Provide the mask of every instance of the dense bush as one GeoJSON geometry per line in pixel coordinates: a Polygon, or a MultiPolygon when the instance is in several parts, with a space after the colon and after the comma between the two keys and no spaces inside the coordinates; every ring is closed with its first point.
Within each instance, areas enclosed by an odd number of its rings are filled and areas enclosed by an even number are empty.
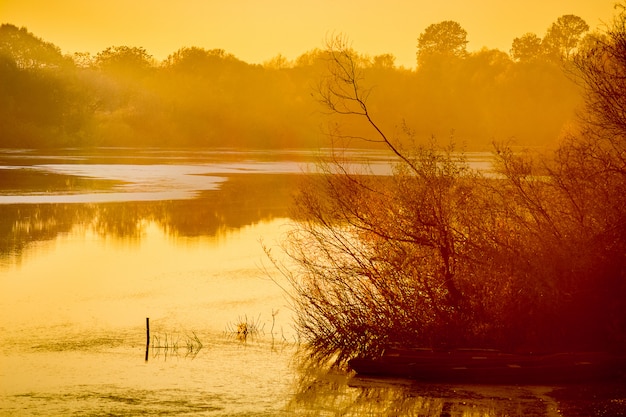
{"type": "MultiPolygon", "coordinates": [[[[626,211],[626,127],[623,109],[626,102],[623,75],[626,70],[626,14],[621,13],[606,36],[599,37],[575,58],[587,101],[579,122],[553,153],[535,153],[500,144],[494,147],[494,172],[473,171],[454,146],[440,146],[434,141],[426,145],[407,146],[408,141],[388,137],[375,121],[361,83],[365,76],[353,52],[342,38],[333,39],[328,46],[329,76],[320,84],[319,99],[335,114],[362,120],[374,133],[358,137],[383,144],[397,159],[391,176],[377,176],[366,166],[355,164],[338,152],[319,166],[324,173],[300,188],[297,212],[301,219],[284,242],[289,263],[276,262],[291,283],[299,327],[316,356],[341,362],[358,355],[376,355],[393,345],[441,348],[484,347],[527,352],[567,350],[618,350],[626,348],[626,211]]],[[[336,141],[355,140],[355,136],[334,132],[336,141]]]]}

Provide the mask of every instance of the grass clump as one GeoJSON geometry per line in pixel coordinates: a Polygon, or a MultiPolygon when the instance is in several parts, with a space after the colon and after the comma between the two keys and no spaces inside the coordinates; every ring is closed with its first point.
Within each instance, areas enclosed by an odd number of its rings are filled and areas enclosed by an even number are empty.
{"type": "Polygon", "coordinates": [[[236,321],[226,325],[226,334],[233,336],[238,340],[245,343],[250,338],[256,337],[263,332],[264,326],[265,325],[260,322],[260,314],[255,318],[250,318],[246,315],[238,317],[236,321]]]}
{"type": "Polygon", "coordinates": [[[191,334],[186,334],[182,336],[178,334],[174,335],[166,333],[162,335],[157,334],[153,334],[152,338],[152,342],[150,345],[152,349],[168,354],[179,354],[179,352],[184,352],[185,357],[195,357],[201,350],[204,346],[200,339],[194,331],[191,331],[191,334]]]}

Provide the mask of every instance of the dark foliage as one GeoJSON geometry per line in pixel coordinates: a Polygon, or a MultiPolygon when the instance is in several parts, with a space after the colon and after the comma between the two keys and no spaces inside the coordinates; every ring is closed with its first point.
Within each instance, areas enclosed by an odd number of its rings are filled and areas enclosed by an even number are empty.
{"type": "Polygon", "coordinates": [[[310,343],[314,356],[341,362],[358,355],[374,356],[391,346],[446,348],[484,347],[526,352],[585,350],[623,351],[626,345],[626,220],[625,129],[613,109],[626,98],[619,75],[626,72],[622,43],[626,15],[620,14],[606,40],[592,44],[578,55],[577,62],[587,102],[580,122],[552,153],[541,154],[496,144],[494,155],[495,171],[486,173],[470,169],[461,152],[436,144],[406,146],[407,140],[388,137],[374,119],[368,101],[370,91],[362,88],[364,73],[343,38],[332,39],[328,47],[329,76],[319,86],[319,100],[334,114],[363,120],[373,134],[358,136],[335,133],[333,138],[341,144],[359,139],[382,144],[397,158],[392,176],[378,177],[366,166],[355,164],[338,152],[319,165],[324,174],[302,187],[297,202],[301,221],[284,243],[290,263],[277,263],[292,284],[299,327],[310,343]]]}

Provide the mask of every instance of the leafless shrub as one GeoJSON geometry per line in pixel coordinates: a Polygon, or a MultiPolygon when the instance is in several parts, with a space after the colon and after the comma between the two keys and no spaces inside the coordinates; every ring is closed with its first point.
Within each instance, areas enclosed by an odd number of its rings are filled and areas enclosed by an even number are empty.
{"type": "Polygon", "coordinates": [[[337,146],[357,139],[381,144],[397,157],[390,176],[376,176],[367,165],[355,165],[339,150],[318,165],[321,173],[303,184],[296,199],[298,222],[285,240],[283,248],[291,264],[273,261],[290,282],[298,328],[309,344],[313,357],[342,363],[355,356],[374,356],[395,345],[442,348],[487,347],[529,351],[567,349],[608,349],[626,341],[626,311],[619,305],[626,295],[624,205],[626,192],[621,147],[606,147],[602,161],[612,160],[614,169],[599,170],[588,140],[572,137],[552,155],[534,155],[503,145],[495,147],[494,158],[499,175],[489,177],[470,169],[454,145],[441,146],[434,140],[425,145],[404,146],[412,137],[390,138],[379,128],[367,106],[368,89],[363,88],[358,62],[343,37],[337,37],[328,43],[329,75],[319,86],[319,101],[335,114],[362,118],[372,129],[372,137],[355,137],[334,132],[330,137],[337,146]]]}

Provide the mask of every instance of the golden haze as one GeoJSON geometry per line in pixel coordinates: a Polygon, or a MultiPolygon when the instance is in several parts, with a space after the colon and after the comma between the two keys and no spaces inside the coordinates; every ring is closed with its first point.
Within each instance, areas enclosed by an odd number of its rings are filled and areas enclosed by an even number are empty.
{"type": "Polygon", "coordinates": [[[376,0],[350,1],[325,0],[297,2],[283,0],[253,1],[182,0],[174,2],[166,0],[105,1],[61,0],[53,2],[41,0],[1,0],[0,5],[0,22],[23,26],[36,35],[59,46],[64,53],[87,52],[94,54],[114,45],[142,46],[157,59],[163,59],[183,46],[197,46],[210,49],[220,48],[249,63],[261,63],[279,54],[292,59],[313,48],[320,47],[329,34],[341,32],[353,40],[353,48],[362,53],[372,55],[391,53],[396,57],[396,64],[411,68],[415,67],[416,38],[428,25],[445,20],[457,20],[468,32],[469,50],[478,50],[483,47],[496,48],[508,53],[513,39],[531,31],[542,37],[549,25],[562,15],[573,14],[582,17],[593,29],[610,20],[614,13],[614,0],[517,0],[513,1],[485,0],[476,1],[450,0],[444,2],[393,0],[382,2],[376,0]]]}

